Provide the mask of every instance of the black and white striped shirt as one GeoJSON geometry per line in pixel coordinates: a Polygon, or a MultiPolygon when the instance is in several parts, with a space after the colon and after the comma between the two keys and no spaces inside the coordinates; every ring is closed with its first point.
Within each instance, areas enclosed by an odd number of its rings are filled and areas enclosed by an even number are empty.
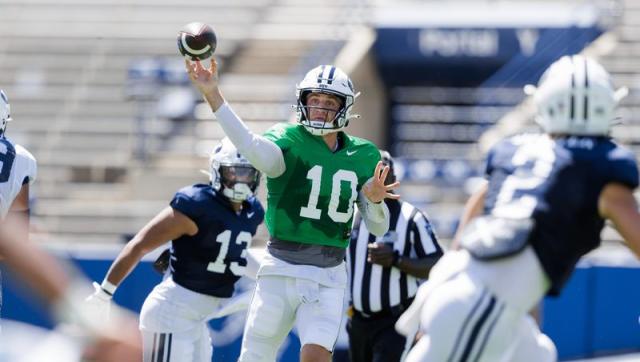
{"type": "Polygon", "coordinates": [[[377,237],[369,233],[359,213],[356,212],[347,259],[349,274],[351,297],[351,301],[355,310],[367,314],[374,313],[389,309],[407,301],[415,295],[421,280],[394,267],[387,268],[367,262],[368,244],[376,242],[393,242],[394,250],[398,251],[400,256],[412,258],[422,258],[443,252],[436,236],[426,215],[409,203],[395,200],[386,200],[390,213],[390,229],[383,237],[377,237]]]}

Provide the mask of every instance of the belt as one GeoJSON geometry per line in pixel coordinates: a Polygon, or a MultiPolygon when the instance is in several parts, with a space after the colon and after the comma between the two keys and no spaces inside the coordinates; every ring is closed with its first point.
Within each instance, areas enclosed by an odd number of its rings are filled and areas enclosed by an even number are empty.
{"type": "Polygon", "coordinates": [[[400,316],[411,304],[415,298],[411,298],[395,306],[376,312],[367,313],[359,311],[352,307],[353,312],[354,316],[357,316],[362,319],[367,320],[376,320],[386,318],[396,318],[400,316]]]}

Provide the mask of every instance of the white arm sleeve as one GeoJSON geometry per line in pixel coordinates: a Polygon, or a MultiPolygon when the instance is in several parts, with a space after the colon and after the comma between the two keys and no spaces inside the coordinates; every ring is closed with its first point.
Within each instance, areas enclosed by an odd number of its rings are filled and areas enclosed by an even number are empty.
{"type": "Polygon", "coordinates": [[[370,233],[376,236],[383,236],[388,231],[390,220],[388,207],[387,207],[385,202],[381,202],[377,204],[370,201],[368,199],[361,191],[358,197],[357,204],[358,208],[361,213],[366,226],[370,233]]]}
{"type": "Polygon", "coordinates": [[[264,173],[269,177],[274,178],[283,174],[285,170],[285,166],[284,157],[281,149],[273,142],[260,135],[253,133],[235,113],[226,101],[215,113],[216,118],[226,134],[241,154],[248,159],[254,167],[264,173]]]}

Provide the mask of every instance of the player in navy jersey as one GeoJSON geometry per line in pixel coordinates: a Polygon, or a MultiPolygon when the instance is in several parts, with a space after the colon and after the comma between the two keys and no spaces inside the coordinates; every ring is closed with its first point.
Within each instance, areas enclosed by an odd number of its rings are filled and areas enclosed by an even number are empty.
{"type": "Polygon", "coordinates": [[[460,249],[447,253],[433,269],[429,280],[419,291],[415,302],[395,325],[401,332],[411,332],[416,326],[412,319],[419,321],[424,335],[409,354],[407,361],[555,361],[557,352],[551,340],[541,333],[527,313],[547,294],[558,295],[573,271],[579,258],[600,245],[600,234],[606,218],[611,221],[636,255],[640,255],[640,217],[632,191],[638,186],[638,169],[632,153],[613,142],[608,136],[617,104],[625,94],[624,90],[614,91],[609,73],[597,62],[581,56],[566,56],[551,65],[541,78],[537,88],[530,86],[537,109],[536,119],[545,134],[514,136],[499,143],[489,152],[486,170],[488,183],[470,198],[461,221],[460,249]]]}
{"type": "Polygon", "coordinates": [[[211,183],[188,186],[178,191],[168,206],[136,234],[114,261],[101,285],[95,283],[96,291],[88,300],[97,305],[108,305],[117,287],[144,255],[171,240],[169,274],[147,297],[141,310],[140,321],[144,347],[144,361],[211,361],[212,347],[206,322],[226,305],[234,291],[234,284],[245,272],[247,265],[247,251],[259,225],[264,217],[263,207],[254,195],[261,174],[242,156],[228,139],[224,139],[211,156],[210,165],[211,183]]]}

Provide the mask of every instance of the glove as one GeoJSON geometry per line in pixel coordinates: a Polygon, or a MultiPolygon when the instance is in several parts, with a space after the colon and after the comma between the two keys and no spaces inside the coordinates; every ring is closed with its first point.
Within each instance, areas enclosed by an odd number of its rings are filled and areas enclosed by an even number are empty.
{"type": "Polygon", "coordinates": [[[170,249],[168,248],[161,253],[152,265],[155,271],[156,271],[163,276],[169,267],[170,263],[170,249]]]}
{"type": "Polygon", "coordinates": [[[86,298],[85,301],[90,309],[90,313],[96,317],[96,319],[100,320],[105,322],[108,321],[111,307],[112,296],[103,289],[97,282],[93,282],[95,292],[86,298]]]}

